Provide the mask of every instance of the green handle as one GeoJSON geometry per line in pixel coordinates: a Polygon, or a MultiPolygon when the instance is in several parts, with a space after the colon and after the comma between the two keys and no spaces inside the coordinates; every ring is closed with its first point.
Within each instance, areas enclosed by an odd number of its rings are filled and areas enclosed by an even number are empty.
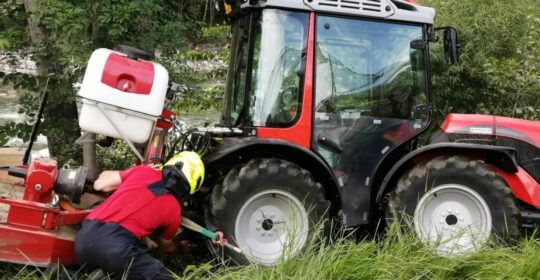
{"type": "Polygon", "coordinates": [[[201,234],[202,234],[207,237],[214,241],[217,241],[217,237],[213,232],[208,230],[208,229],[203,228],[201,232],[201,234]]]}

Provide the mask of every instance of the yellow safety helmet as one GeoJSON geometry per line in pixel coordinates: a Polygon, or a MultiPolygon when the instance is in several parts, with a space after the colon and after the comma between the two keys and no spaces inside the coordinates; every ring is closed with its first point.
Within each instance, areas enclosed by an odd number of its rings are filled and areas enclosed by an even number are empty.
{"type": "Polygon", "coordinates": [[[201,187],[204,177],[205,170],[204,165],[201,158],[197,153],[189,151],[185,151],[177,154],[167,161],[164,166],[173,166],[177,167],[179,171],[183,174],[188,183],[190,187],[190,194],[194,193],[201,187]]]}

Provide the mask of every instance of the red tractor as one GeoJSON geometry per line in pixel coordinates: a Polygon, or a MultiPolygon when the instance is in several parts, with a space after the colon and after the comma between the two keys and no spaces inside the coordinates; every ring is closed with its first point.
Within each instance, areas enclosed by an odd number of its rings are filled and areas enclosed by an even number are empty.
{"type": "MultiPolygon", "coordinates": [[[[521,226],[535,225],[540,219],[540,122],[482,115],[450,114],[429,145],[418,147],[418,137],[428,130],[432,116],[432,100],[429,45],[438,40],[437,31],[443,31],[442,39],[449,62],[457,61],[459,45],[456,30],[450,27],[433,28],[435,11],[411,1],[397,0],[227,0],[222,6],[231,21],[232,40],[224,108],[220,125],[212,129],[194,129],[183,132],[176,141],[166,140],[164,132],[170,129],[170,115],[158,118],[165,102],[170,99],[162,85],[168,83],[161,68],[147,61],[146,55],[133,49],[124,49],[122,53],[100,52],[88,75],[88,84],[100,84],[100,88],[80,93],[85,101],[80,126],[91,133],[86,137],[85,163],[90,179],[95,178],[96,170],[92,150],[93,132],[127,140],[143,163],[163,161],[164,142],[170,151],[190,149],[203,153],[207,172],[202,193],[185,203],[183,213],[198,216],[210,229],[223,231],[228,239],[243,250],[243,254],[225,251],[234,260],[271,265],[302,250],[318,222],[326,218],[338,221],[346,227],[376,227],[382,219],[393,213],[400,220],[410,214],[418,238],[442,254],[456,254],[475,251],[492,233],[507,237],[518,234],[521,226]],[[126,93],[125,98],[109,94],[94,98],[96,94],[107,91],[108,87],[126,93]]],[[[84,190],[79,179],[76,196],[84,190]]],[[[9,261],[8,257],[0,251],[0,258],[9,261]]]]}

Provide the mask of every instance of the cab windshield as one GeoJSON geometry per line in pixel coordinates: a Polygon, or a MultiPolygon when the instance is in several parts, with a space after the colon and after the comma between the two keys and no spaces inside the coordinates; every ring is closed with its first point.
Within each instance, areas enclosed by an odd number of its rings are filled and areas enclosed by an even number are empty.
{"type": "Polygon", "coordinates": [[[277,127],[286,127],[292,125],[299,116],[302,78],[307,46],[308,18],[308,13],[269,9],[266,9],[237,20],[233,25],[233,40],[227,85],[227,96],[223,118],[226,125],[243,125],[277,127]],[[251,32],[251,36],[247,35],[251,32]]]}

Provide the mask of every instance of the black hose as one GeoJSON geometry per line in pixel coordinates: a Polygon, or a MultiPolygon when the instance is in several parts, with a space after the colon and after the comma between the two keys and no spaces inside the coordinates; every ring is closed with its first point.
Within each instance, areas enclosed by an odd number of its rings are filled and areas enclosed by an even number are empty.
{"type": "Polygon", "coordinates": [[[49,81],[49,77],[46,82],[43,93],[38,112],[36,118],[36,120],[33,126],[32,130],[28,147],[24,155],[22,164],[27,165],[29,160],[31,151],[33,146],[34,141],[35,142],[41,121],[42,116],[44,112],[44,109],[48,101],[48,94],[49,94],[47,89],[49,81]]]}

